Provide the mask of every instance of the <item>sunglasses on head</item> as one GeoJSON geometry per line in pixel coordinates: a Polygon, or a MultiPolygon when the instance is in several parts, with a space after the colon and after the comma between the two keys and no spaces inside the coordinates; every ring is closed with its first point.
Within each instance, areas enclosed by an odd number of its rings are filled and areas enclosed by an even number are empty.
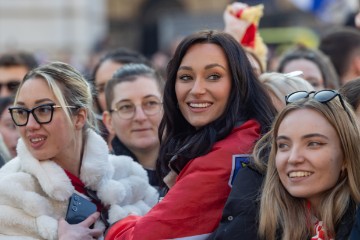
{"type": "Polygon", "coordinates": [[[300,91],[294,92],[286,96],[285,95],[285,99],[286,105],[290,104],[302,99],[309,98],[312,94],[312,98],[319,102],[324,103],[326,103],[330,101],[336,97],[339,97],[341,105],[347,113],[351,119],[341,95],[336,91],[334,90],[321,90],[319,91],[309,91],[311,92],[304,91],[300,91]]]}

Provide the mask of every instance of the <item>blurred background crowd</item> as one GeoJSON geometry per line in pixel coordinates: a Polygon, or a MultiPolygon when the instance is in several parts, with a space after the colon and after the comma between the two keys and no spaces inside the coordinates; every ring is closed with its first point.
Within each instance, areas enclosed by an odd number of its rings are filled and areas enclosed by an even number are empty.
{"type": "MultiPolygon", "coordinates": [[[[195,31],[205,29],[224,29],[223,13],[226,6],[234,1],[226,0],[91,0],[54,0],[50,1],[42,0],[0,0],[0,53],[21,50],[29,51],[35,54],[37,59],[41,63],[53,60],[59,60],[69,63],[85,73],[89,73],[102,54],[108,50],[121,46],[140,52],[150,59],[155,67],[163,68],[177,43],[184,36],[195,31]]],[[[359,0],[245,0],[241,2],[251,5],[264,4],[264,14],[259,26],[260,33],[269,48],[269,59],[275,58],[279,55],[291,44],[300,43],[315,49],[319,43],[319,37],[331,27],[340,25],[355,26],[355,16],[359,9],[359,0]]],[[[272,64],[267,67],[271,70],[272,64]]]]}

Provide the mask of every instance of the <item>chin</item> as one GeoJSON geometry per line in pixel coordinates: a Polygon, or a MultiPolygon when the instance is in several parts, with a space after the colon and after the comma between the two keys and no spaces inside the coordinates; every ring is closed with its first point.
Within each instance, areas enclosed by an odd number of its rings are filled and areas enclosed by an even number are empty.
{"type": "Polygon", "coordinates": [[[40,161],[44,161],[52,159],[51,158],[50,154],[46,153],[36,152],[32,151],[34,152],[31,152],[31,155],[35,158],[40,161]]]}
{"type": "Polygon", "coordinates": [[[136,146],[136,148],[143,149],[152,148],[150,147],[155,147],[159,146],[159,141],[155,140],[155,141],[152,139],[144,139],[143,141],[139,141],[135,143],[134,142],[134,146],[136,146]]]}

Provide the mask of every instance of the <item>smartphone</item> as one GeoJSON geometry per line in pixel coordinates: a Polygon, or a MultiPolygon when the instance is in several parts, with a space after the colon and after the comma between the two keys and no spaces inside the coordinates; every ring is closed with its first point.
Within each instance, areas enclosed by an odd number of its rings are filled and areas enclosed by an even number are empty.
{"type": "Polygon", "coordinates": [[[92,202],[79,195],[75,193],[73,193],[69,200],[69,203],[65,219],[69,224],[77,224],[85,220],[86,218],[97,210],[97,206],[92,202]]]}

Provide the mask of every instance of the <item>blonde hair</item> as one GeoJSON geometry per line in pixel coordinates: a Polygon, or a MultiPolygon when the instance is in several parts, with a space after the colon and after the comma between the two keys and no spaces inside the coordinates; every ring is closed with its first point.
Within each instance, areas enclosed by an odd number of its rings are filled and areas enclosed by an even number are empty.
{"type": "Polygon", "coordinates": [[[94,113],[92,109],[93,103],[91,86],[81,74],[74,68],[66,63],[58,62],[54,62],[40,66],[27,73],[20,86],[15,98],[15,104],[17,103],[19,91],[24,83],[30,79],[36,78],[40,78],[45,80],[59,102],[60,105],[64,111],[71,126],[74,126],[70,116],[75,114],[76,110],[64,107],[67,106],[75,106],[79,108],[84,108],[87,112],[87,118],[83,133],[87,128],[91,128],[97,131],[97,126],[94,113]]]}
{"type": "Polygon", "coordinates": [[[360,143],[360,133],[356,118],[350,106],[345,102],[346,112],[337,97],[326,103],[321,103],[310,97],[296,102],[286,106],[279,114],[275,120],[272,129],[256,144],[254,152],[255,164],[261,169],[267,168],[261,199],[260,209],[259,230],[259,236],[264,239],[271,240],[276,239],[279,228],[283,231],[281,239],[308,239],[311,235],[311,229],[309,229],[309,224],[305,199],[297,198],[290,195],[281,183],[275,164],[275,159],[277,151],[277,147],[276,140],[280,124],[289,113],[301,109],[311,109],[316,111],[322,115],[335,129],[339,137],[344,158],[344,164],[345,168],[340,175],[337,184],[332,188],[326,192],[317,212],[319,212],[319,216],[330,235],[335,237],[335,232],[336,226],[344,215],[349,205],[353,201],[360,203],[360,148],[358,147],[360,143]],[[265,146],[271,145],[270,153],[267,165],[261,160],[260,154],[265,146]]]}
{"type": "Polygon", "coordinates": [[[264,84],[268,91],[270,91],[276,98],[282,102],[284,106],[286,105],[285,100],[285,96],[293,92],[300,91],[314,91],[314,87],[307,81],[300,77],[294,76],[288,76],[290,75],[274,72],[270,72],[272,73],[264,73],[259,76],[259,80],[264,84]]]}

